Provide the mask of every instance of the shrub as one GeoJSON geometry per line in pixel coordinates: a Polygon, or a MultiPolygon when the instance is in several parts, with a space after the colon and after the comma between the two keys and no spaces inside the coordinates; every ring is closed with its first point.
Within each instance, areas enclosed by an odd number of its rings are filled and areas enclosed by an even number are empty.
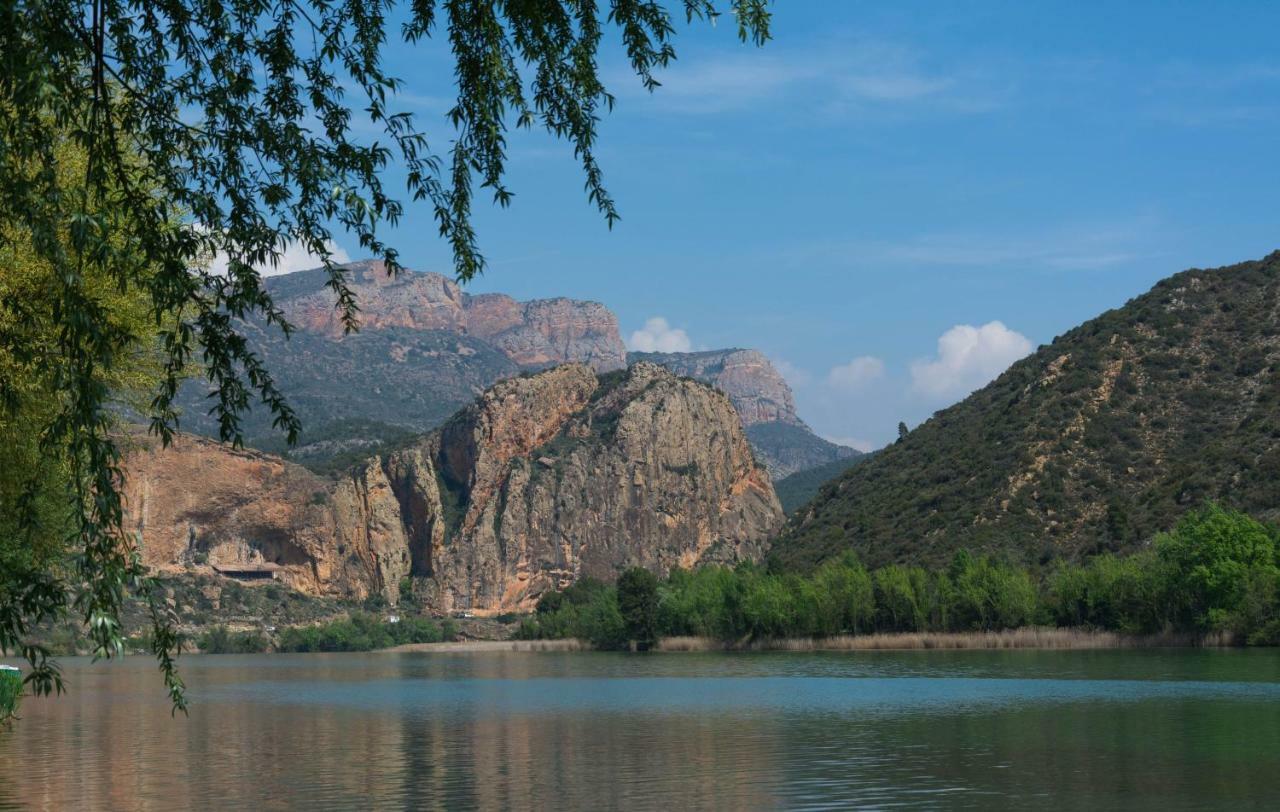
{"type": "Polygon", "coordinates": [[[226,626],[219,625],[205,631],[197,640],[197,644],[201,651],[207,654],[229,654],[260,653],[269,650],[269,644],[266,638],[259,632],[247,632],[233,633],[228,630],[226,626]]]}

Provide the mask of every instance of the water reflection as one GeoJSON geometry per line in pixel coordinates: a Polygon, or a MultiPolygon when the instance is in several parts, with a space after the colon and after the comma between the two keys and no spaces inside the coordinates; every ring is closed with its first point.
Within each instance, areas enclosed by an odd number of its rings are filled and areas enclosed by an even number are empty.
{"type": "Polygon", "coordinates": [[[1280,658],[1273,652],[984,652],[817,655],[674,655],[639,657],[590,654],[366,655],[188,658],[184,667],[195,699],[190,718],[171,719],[151,663],[141,657],[105,666],[68,662],[72,693],[57,700],[27,701],[21,722],[0,737],[0,808],[66,809],[285,808],[331,809],[804,808],[871,806],[1055,808],[1135,806],[1263,808],[1280,790],[1280,658]]]}

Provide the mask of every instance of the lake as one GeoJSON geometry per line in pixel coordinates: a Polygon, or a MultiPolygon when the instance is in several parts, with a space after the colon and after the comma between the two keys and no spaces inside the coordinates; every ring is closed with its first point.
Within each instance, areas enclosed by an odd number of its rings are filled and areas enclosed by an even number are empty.
{"type": "Polygon", "coordinates": [[[18,723],[0,734],[0,809],[580,809],[931,808],[1152,809],[1275,808],[1280,789],[1280,651],[1133,650],[690,654],[518,653],[190,656],[181,661],[193,704],[188,718],[171,718],[153,662],[139,655],[110,665],[64,660],[71,693],[58,699],[25,700],[18,723]]]}

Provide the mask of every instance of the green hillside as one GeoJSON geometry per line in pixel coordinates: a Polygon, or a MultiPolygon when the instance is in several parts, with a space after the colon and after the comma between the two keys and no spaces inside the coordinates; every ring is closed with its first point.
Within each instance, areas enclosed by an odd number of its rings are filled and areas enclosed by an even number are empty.
{"type": "MultiPolygon", "coordinates": [[[[282,435],[271,427],[269,410],[257,405],[244,419],[245,440],[249,446],[278,453],[314,468],[327,469],[350,460],[352,453],[360,459],[406,436],[432,429],[494,382],[520,373],[519,366],[489,344],[467,336],[445,331],[388,328],[352,334],[339,340],[300,330],[286,339],[279,331],[250,325],[246,333],[304,423],[297,447],[287,450],[282,435]]],[[[180,394],[182,430],[212,436],[217,435],[217,423],[207,415],[208,406],[204,403],[205,381],[189,381],[180,394]]]]}
{"type": "Polygon", "coordinates": [[[804,568],[851,548],[872,566],[894,561],[941,564],[960,548],[995,553],[1029,564],[1139,546],[1156,532],[1171,527],[1184,512],[1210,499],[1271,519],[1280,509],[1280,252],[1262,260],[1214,270],[1189,270],[1158,283],[1150,292],[1075,329],[1017,363],[991,384],[937,415],[892,446],[823,487],[815,501],[796,515],[773,549],[774,566],[804,568]]]}
{"type": "Polygon", "coordinates": [[[774,488],[785,512],[790,515],[814,498],[819,492],[823,485],[841,475],[851,467],[869,458],[868,454],[859,454],[855,456],[837,459],[821,465],[794,473],[775,482],[774,488]]]}

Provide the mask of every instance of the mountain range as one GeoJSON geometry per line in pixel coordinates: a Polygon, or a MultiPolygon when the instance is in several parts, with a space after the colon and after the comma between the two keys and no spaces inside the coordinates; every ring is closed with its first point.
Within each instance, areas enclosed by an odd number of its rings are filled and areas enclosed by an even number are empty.
{"type": "MultiPolygon", "coordinates": [[[[322,268],[269,278],[268,289],[294,331],[290,338],[256,320],[243,325],[247,337],[302,420],[300,443],[288,449],[264,409],[257,409],[243,418],[246,445],[283,456],[321,472],[336,472],[380,449],[394,448],[439,425],[497,381],[567,363],[581,363],[605,373],[645,359],[717,387],[731,397],[756,455],[775,478],[859,453],[817,437],[797,415],[790,387],[764,355],[753,350],[731,349],[696,353],[628,354],[613,313],[600,303],[561,298],[521,302],[503,294],[469,294],[443,275],[408,271],[391,278],[380,261],[361,261],[345,266],[360,309],[360,331],[345,335],[322,268]]],[[[183,430],[214,437],[218,428],[203,402],[209,387],[202,381],[189,381],[180,394],[183,430]]]]}

